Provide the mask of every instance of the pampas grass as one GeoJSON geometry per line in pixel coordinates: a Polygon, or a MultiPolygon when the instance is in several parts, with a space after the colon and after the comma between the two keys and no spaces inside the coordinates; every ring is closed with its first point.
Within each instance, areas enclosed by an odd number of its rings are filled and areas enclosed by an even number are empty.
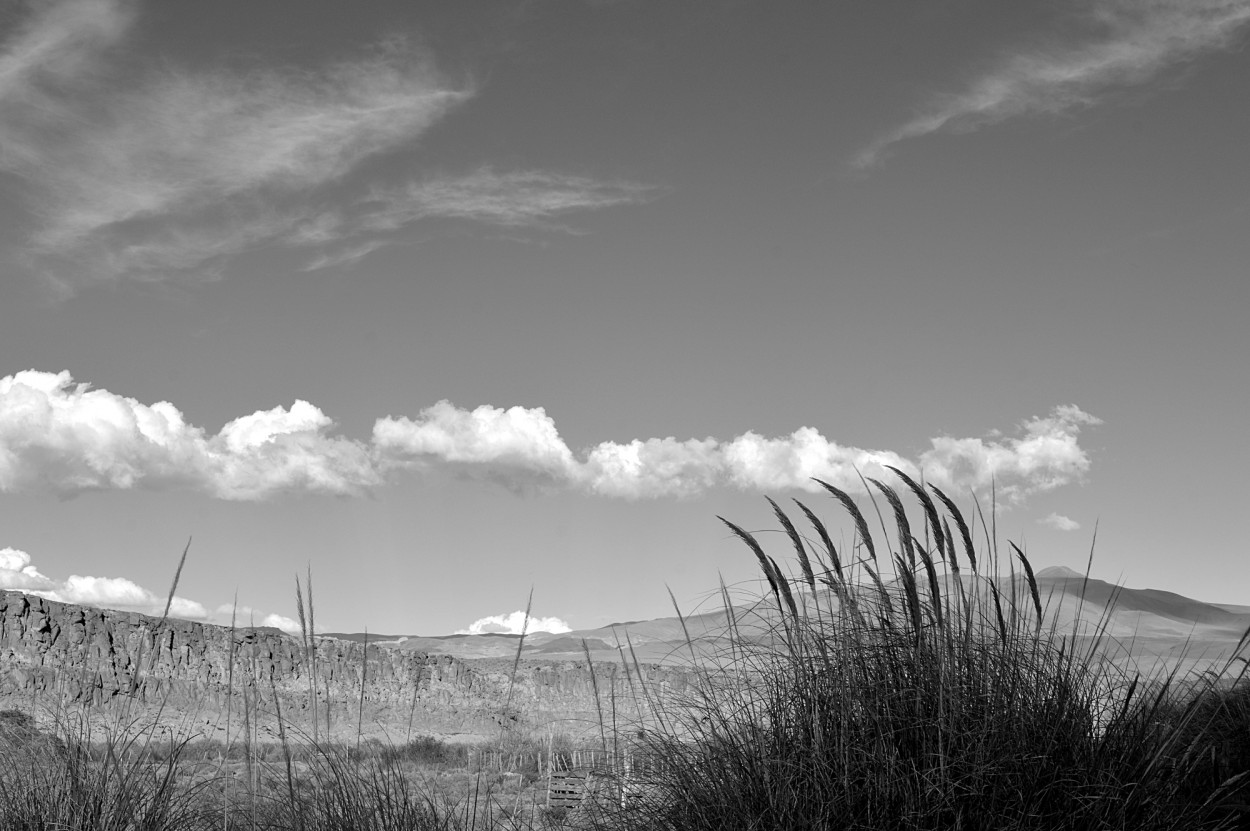
{"type": "Polygon", "coordinates": [[[926,541],[917,540],[900,493],[884,481],[867,480],[890,507],[896,532],[873,542],[854,498],[826,482],[820,483],[850,515],[862,556],[844,564],[816,513],[799,504],[814,534],[807,539],[773,500],[768,500],[798,563],[799,580],[811,590],[811,609],[798,609],[791,581],[755,535],[725,519],[726,526],[749,550],[766,580],[771,603],[752,612],[770,623],[774,638],[736,638],[719,663],[697,667],[699,681],[690,692],[664,700],[665,719],[646,732],[647,751],[660,760],[646,805],[612,815],[617,827],[684,829],[1109,829],[1165,831],[1240,827],[1249,793],[1250,756],[1227,736],[1246,735],[1250,706],[1244,690],[1246,636],[1228,662],[1210,674],[1181,677],[1175,671],[1141,675],[1103,658],[1116,647],[1107,636],[1108,610],[1085,641],[1048,621],[1032,565],[1018,545],[1010,545],[1023,575],[999,574],[992,530],[983,522],[987,544],[978,557],[967,522],[951,498],[896,471],[921,508],[926,541]],[[879,549],[889,552],[895,576],[888,583],[874,567],[879,549]],[[953,521],[968,569],[958,568],[953,521]]]}

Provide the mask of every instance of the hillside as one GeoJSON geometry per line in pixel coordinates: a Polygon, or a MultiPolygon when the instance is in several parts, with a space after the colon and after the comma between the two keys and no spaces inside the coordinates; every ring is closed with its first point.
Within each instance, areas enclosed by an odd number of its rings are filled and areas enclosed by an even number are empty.
{"type": "MultiPolygon", "coordinates": [[[[315,667],[318,731],[354,738],[359,724],[365,735],[402,739],[407,735],[433,735],[452,740],[498,738],[503,727],[540,734],[555,728],[572,733],[594,723],[596,684],[603,699],[617,702],[619,718],[629,718],[630,687],[618,664],[596,665],[594,684],[585,661],[522,660],[513,681],[511,659],[467,659],[415,649],[357,643],[349,639],[318,637],[314,656],[307,655],[299,640],[271,628],[236,629],[231,668],[230,628],[59,603],[13,591],[0,592],[0,707],[35,711],[41,717],[79,706],[98,716],[142,716],[159,710],[189,731],[224,736],[227,708],[238,717],[249,705],[270,734],[278,708],[289,726],[313,734],[310,682],[315,667]]],[[[680,669],[646,668],[655,682],[680,688],[686,677],[680,669]]]]}

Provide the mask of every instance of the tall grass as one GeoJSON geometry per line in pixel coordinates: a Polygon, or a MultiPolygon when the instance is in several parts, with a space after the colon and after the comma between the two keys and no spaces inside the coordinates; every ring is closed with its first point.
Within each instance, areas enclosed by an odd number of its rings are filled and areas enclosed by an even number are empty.
{"type": "Polygon", "coordinates": [[[64,725],[62,741],[36,729],[28,715],[0,711],[0,827],[8,831],[299,831],[465,831],[472,829],[535,826],[538,822],[536,793],[521,794],[521,782],[498,773],[470,774],[466,752],[425,737],[406,746],[386,746],[367,740],[359,750],[348,744],[313,743],[307,736],[290,736],[279,746],[254,746],[246,750],[247,763],[257,771],[254,782],[231,784],[243,761],[228,748],[181,739],[153,740],[151,733],[136,729],[98,734],[81,725],[64,725]],[[531,808],[528,815],[514,809],[523,802],[531,808]]]}
{"type": "Polygon", "coordinates": [[[57,829],[104,831],[158,831],[217,827],[217,806],[209,801],[202,781],[180,764],[184,743],[173,739],[163,754],[152,754],[151,734],[138,731],[111,733],[92,743],[90,729],[83,727],[77,738],[64,743],[33,732],[26,742],[8,743],[0,752],[0,826],[8,831],[51,831],[57,829]]]}
{"type": "Polygon", "coordinates": [[[978,553],[969,525],[951,498],[896,471],[919,505],[926,543],[915,536],[903,500],[893,487],[869,479],[890,510],[896,534],[873,540],[856,500],[831,484],[820,483],[848,514],[855,531],[850,550],[838,551],[826,526],[808,506],[797,503],[812,532],[805,537],[776,502],[771,506],[798,564],[798,576],[790,578],[755,535],[722,519],[755,556],[773,604],[766,638],[736,636],[721,665],[705,668],[694,691],[666,702],[667,719],[645,735],[650,751],[664,761],[645,806],[613,815],[613,825],[675,829],[1121,829],[1128,831],[1227,828],[1244,819],[1250,751],[1231,737],[1247,737],[1248,696],[1221,692],[1217,679],[1241,681],[1246,663],[1232,659],[1216,673],[1182,678],[1172,672],[1143,677],[1102,656],[1111,647],[1103,619],[1093,622],[1093,638],[1060,632],[1044,608],[1033,568],[1024,552],[1013,545],[1012,574],[999,574],[991,530],[978,553]]]}

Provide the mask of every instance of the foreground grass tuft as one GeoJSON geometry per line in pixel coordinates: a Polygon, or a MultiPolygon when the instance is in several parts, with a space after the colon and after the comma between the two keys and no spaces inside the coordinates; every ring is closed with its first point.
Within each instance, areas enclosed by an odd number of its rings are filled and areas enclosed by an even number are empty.
{"type": "Polygon", "coordinates": [[[665,728],[648,732],[650,751],[665,761],[651,784],[653,798],[624,819],[627,826],[675,829],[1123,829],[1127,831],[1230,828],[1246,820],[1250,698],[1243,690],[1227,691],[1245,672],[1244,660],[1207,675],[1142,677],[1107,659],[1106,623],[1093,622],[1093,638],[1064,635],[1048,624],[1031,564],[1021,549],[1011,546],[1023,575],[984,573],[994,545],[977,557],[967,523],[952,501],[935,489],[949,522],[921,487],[901,474],[910,490],[922,501],[925,543],[914,535],[898,492],[872,479],[895,516],[896,540],[867,538],[867,523],[852,498],[831,485],[821,483],[851,515],[857,535],[849,551],[838,552],[817,515],[800,503],[815,542],[803,537],[777,504],[772,505],[799,563],[799,578],[790,580],[753,534],[725,521],[757,558],[775,605],[767,638],[737,638],[728,661],[703,673],[703,684],[679,701],[669,701],[665,728]]]}

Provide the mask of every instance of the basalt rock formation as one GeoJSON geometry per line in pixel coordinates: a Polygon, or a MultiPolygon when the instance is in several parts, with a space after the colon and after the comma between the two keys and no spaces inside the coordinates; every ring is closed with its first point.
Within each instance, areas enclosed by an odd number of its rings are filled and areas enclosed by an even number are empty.
{"type": "Polygon", "coordinates": [[[690,679],[683,669],[643,666],[641,679],[616,664],[594,664],[594,676],[584,662],[521,661],[514,675],[512,661],[493,659],[466,660],[453,656],[319,637],[311,651],[299,639],[272,628],[231,628],[60,603],[14,591],[0,591],[0,707],[43,713],[78,713],[160,717],[206,735],[224,738],[227,710],[238,724],[245,710],[271,736],[279,713],[289,729],[312,736],[314,713],[318,734],[355,737],[359,725],[364,734],[402,741],[410,734],[485,740],[509,731],[543,735],[550,731],[575,733],[596,730],[600,714],[626,724],[646,705],[638,687],[645,683],[650,694],[682,690],[690,679]]]}

